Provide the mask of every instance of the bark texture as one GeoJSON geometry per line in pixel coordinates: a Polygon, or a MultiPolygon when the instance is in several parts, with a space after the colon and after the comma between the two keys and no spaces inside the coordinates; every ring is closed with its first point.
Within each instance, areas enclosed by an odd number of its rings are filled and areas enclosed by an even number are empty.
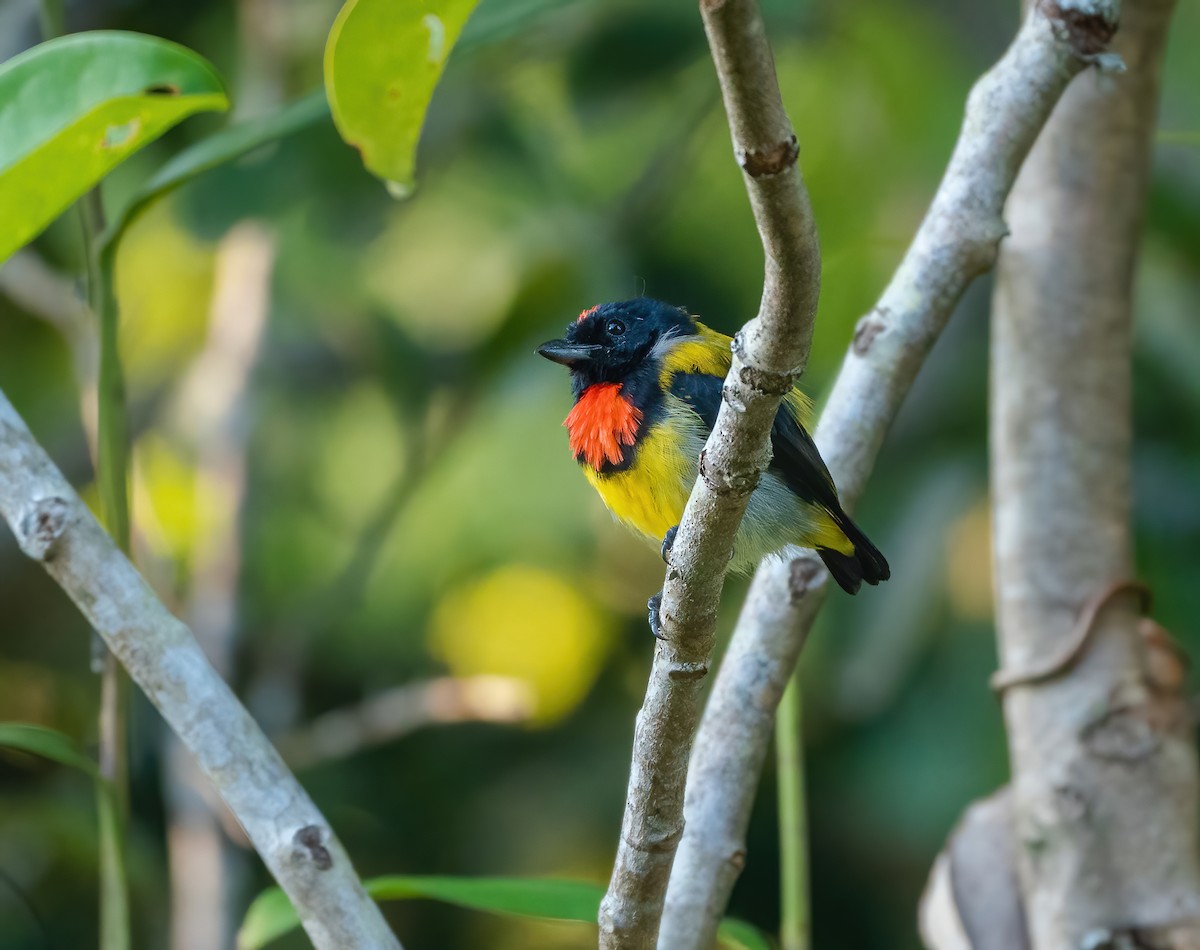
{"type": "MultiPolygon", "coordinates": [[[[1197,764],[1190,719],[1179,696],[1155,689],[1139,625],[1137,596],[1116,587],[1134,573],[1130,531],[1132,286],[1157,108],[1158,71],[1173,0],[1128,0],[1114,46],[1128,65],[1123,76],[1089,74],[1069,89],[1025,164],[1007,207],[1012,234],[1002,250],[994,302],[991,391],[991,434],[997,619],[1005,681],[1004,708],[1013,772],[1013,822],[1029,932],[1034,949],[1109,945],[1121,934],[1200,919],[1200,869],[1197,844],[1197,764]],[[1021,683],[1022,671],[1041,669],[1046,658],[1070,654],[1080,618],[1094,612],[1090,634],[1059,674],[1021,683]]],[[[1183,946],[1171,940],[1137,946],[1183,946]]]]}
{"type": "MultiPolygon", "coordinates": [[[[849,509],[862,493],[887,431],[924,360],[971,280],[993,265],[1005,226],[1000,214],[1021,164],[1054,106],[1073,76],[1104,52],[1096,36],[1111,36],[1117,4],[1092,0],[1065,1],[1032,9],[1009,50],[970,92],[960,136],[934,200],[900,266],[876,306],[860,322],[814,437],[849,509]]],[[[828,575],[814,554],[805,554],[790,562],[767,560],[756,575],[716,682],[697,737],[685,803],[686,828],[671,878],[659,946],[671,950],[710,947],[731,891],[745,861],[745,835],[778,704],[823,599],[828,575]]]]}
{"type": "Polygon", "coordinates": [[[355,948],[389,950],[400,946],[354,872],[348,856],[319,811],[230,689],[213,669],[188,628],[167,610],[126,557],[122,554],[35,440],[7,399],[0,392],[0,511],[25,555],[39,562],[73,601],[186,746],[248,834],[264,862],[293,903],[312,942],[320,950],[355,948]]]}
{"type": "Polygon", "coordinates": [[[772,56],[755,0],[702,0],[700,7],[730,124],[735,156],[742,172],[764,249],[765,277],[759,312],[738,334],[716,424],[700,458],[700,475],[687,504],[672,551],[661,603],[662,638],[657,647],[645,700],[637,719],[627,800],[612,878],[599,912],[600,947],[647,948],[654,947],[671,865],[683,828],[683,797],[690,748],[697,721],[700,689],[708,670],[715,638],[717,610],[734,538],[749,498],[769,460],[768,435],[781,399],[791,388],[807,361],[819,289],[819,252],[810,203],[796,163],[799,146],[782,104],[772,56]]]}

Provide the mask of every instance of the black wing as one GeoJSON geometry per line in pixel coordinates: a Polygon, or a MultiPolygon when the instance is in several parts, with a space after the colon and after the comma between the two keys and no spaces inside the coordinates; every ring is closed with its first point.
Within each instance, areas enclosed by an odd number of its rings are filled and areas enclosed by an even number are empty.
{"type": "Polygon", "coordinates": [[[801,499],[815,503],[827,512],[852,546],[853,552],[848,554],[827,548],[817,548],[818,553],[839,585],[850,594],[856,593],[863,581],[873,585],[890,578],[890,567],[882,554],[842,509],[834,482],[811,437],[801,425],[785,401],[776,417],[772,431],[773,458],[770,469],[776,471],[801,499]]]}
{"type": "MultiPolygon", "coordinates": [[[[818,552],[839,585],[851,594],[857,592],[862,581],[875,585],[891,575],[885,558],[842,509],[835,484],[811,437],[797,419],[788,403],[784,402],[778,411],[771,432],[773,457],[768,470],[777,474],[800,499],[824,509],[853,546],[853,553],[846,554],[826,548],[817,548],[818,552]]],[[[715,423],[721,400],[722,379],[713,375],[697,373],[679,373],[672,379],[671,392],[694,409],[710,433],[715,423]]]]}
{"type": "MultiPolygon", "coordinates": [[[[784,402],[777,413],[771,433],[773,457],[768,470],[778,474],[793,492],[804,501],[817,504],[834,512],[841,512],[834,483],[812,439],[799,423],[788,405],[784,402]]],[[[723,379],[709,374],[695,373],[679,373],[672,378],[671,393],[685,402],[695,410],[710,433],[714,427],[721,400],[723,379]]]]}
{"type": "Polygon", "coordinates": [[[841,508],[834,482],[813,440],[793,413],[788,403],[784,402],[777,413],[771,433],[773,457],[769,470],[777,473],[794,493],[803,500],[819,505],[835,515],[841,515],[841,508]]]}
{"type": "Polygon", "coordinates": [[[671,380],[670,393],[685,402],[699,415],[707,432],[711,433],[716,420],[720,404],[723,379],[710,374],[681,372],[674,375],[671,380]]]}

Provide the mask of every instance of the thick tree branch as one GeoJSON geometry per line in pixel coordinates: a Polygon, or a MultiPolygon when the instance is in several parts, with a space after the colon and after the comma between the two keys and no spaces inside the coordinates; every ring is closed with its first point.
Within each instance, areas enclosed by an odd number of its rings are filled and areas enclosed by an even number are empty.
{"type": "Polygon", "coordinates": [[[319,948],[399,948],[376,906],[365,893],[345,851],[318,810],[241,704],[209,664],[188,628],[167,610],[129,561],[125,558],[34,439],[7,399],[0,392],[0,511],[26,555],[40,562],[74,602],[196,758],[248,834],[268,868],[291,899],[313,943],[319,948]]]}
{"type": "Polygon", "coordinates": [[[782,105],[772,58],[757,5],[753,0],[702,0],[701,10],[730,123],[735,154],[743,174],[765,253],[764,289],[758,315],[738,333],[717,421],[700,460],[700,474],[680,524],[664,586],[661,614],[665,639],[658,644],[644,704],[638,716],[626,807],[612,880],[599,912],[601,947],[651,948],[654,944],[671,864],[682,830],[682,805],[689,750],[697,719],[700,686],[707,673],[713,647],[717,609],[734,538],[750,495],[768,461],[768,434],[781,399],[807,362],[819,289],[819,252],[809,199],[796,166],[798,143],[782,105]]]}
{"type": "Polygon", "coordinates": [[[1188,934],[1137,945],[1194,946],[1200,917],[1200,832],[1196,808],[1200,790],[1192,722],[1179,696],[1167,696],[1150,681],[1146,646],[1139,634],[1139,598],[1119,584],[1134,576],[1131,524],[1131,355],[1133,283],[1158,102],[1158,72],[1174,0],[1126,0],[1116,47],[1130,68],[1123,77],[1088,76],[1069,89],[1035,146],[1007,205],[1012,234],[1000,257],[992,320],[991,437],[995,582],[1011,766],[1013,831],[1031,943],[1035,948],[1118,945],[1125,931],[1186,926],[1188,934]],[[1077,641],[1080,620],[1089,616],[1092,630],[1075,661],[1052,676],[1031,676],[1077,641]]]}
{"type": "MultiPolygon", "coordinates": [[[[1111,35],[1117,12],[1114,0],[1064,0],[1033,9],[1006,54],[971,90],[960,136],[933,202],[896,273],[873,310],[861,320],[814,436],[848,508],[860,497],[886,433],[923,362],[969,283],[995,263],[999,239],[1007,232],[1000,213],[1020,166],[1068,81],[1104,49],[1097,37],[1111,35]]],[[[768,560],[756,575],[697,735],[685,809],[687,824],[670,887],[660,945],[674,949],[711,946],[717,924],[745,858],[745,832],[780,698],[823,599],[827,576],[816,555],[806,554],[788,564],[768,560]]]]}

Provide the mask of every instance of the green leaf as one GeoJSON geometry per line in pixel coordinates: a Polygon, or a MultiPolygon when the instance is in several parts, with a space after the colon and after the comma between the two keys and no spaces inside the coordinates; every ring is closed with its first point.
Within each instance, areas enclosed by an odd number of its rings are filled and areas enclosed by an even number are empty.
{"type": "MultiPolygon", "coordinates": [[[[604,886],[590,882],[545,878],[473,878],[430,876],[386,876],[364,881],[365,889],[376,900],[431,899],[476,910],[555,920],[592,923],[596,921],[604,886]]],[[[299,925],[298,917],[286,895],[277,888],[271,888],[258,896],[248,910],[237,938],[238,950],[256,950],[285,935],[299,925]]],[[[770,950],[766,938],[751,925],[741,921],[727,920],[722,923],[719,937],[723,944],[735,950],[770,950]]]]}
{"type": "Polygon", "coordinates": [[[93,778],[99,779],[98,769],[93,761],[81,753],[69,737],[53,729],[25,723],[3,722],[0,726],[0,748],[8,748],[34,755],[68,766],[80,769],[93,778]]]}
{"type": "Polygon", "coordinates": [[[342,138],[359,151],[368,170],[385,181],[394,197],[407,197],[413,187],[416,148],[426,112],[447,58],[478,0],[347,0],[334,22],[326,44],[324,66],[326,89],[335,124],[342,138]]]}
{"type": "MultiPolygon", "coordinates": [[[[386,876],[365,881],[366,890],[375,900],[432,899],[472,909],[559,920],[595,922],[603,890],[602,886],[588,882],[548,879],[439,877],[435,876],[386,876]]],[[[248,910],[237,939],[238,950],[256,950],[293,930],[300,922],[286,894],[277,888],[271,888],[258,896],[248,910]]]]}
{"type": "Polygon", "coordinates": [[[99,182],[113,167],[187,117],[197,112],[226,109],[229,102],[217,72],[199,55],[168,41],[133,33],[100,31],[69,35],[43,43],[0,65],[0,222],[0,263],[39,233],[74,201],[99,182]]]}
{"type": "Polygon", "coordinates": [[[772,950],[772,945],[765,935],[751,923],[734,918],[725,918],[721,923],[718,930],[718,941],[720,945],[728,950],[772,950]]]}
{"type": "Polygon", "coordinates": [[[231,125],[176,154],[138,188],[125,205],[114,217],[102,240],[105,245],[112,244],[150,203],[205,172],[242,157],[259,148],[295,133],[329,116],[329,109],[323,90],[318,90],[268,116],[231,125]]]}
{"type": "Polygon", "coordinates": [[[386,876],[370,880],[366,886],[372,897],[378,900],[393,900],[427,898],[473,909],[558,920],[595,922],[604,888],[590,882],[545,878],[486,878],[386,876]]]}
{"type": "Polygon", "coordinates": [[[107,947],[126,947],[130,946],[127,894],[127,872],[122,851],[114,843],[123,841],[122,822],[111,784],[102,777],[95,762],[80,752],[74,742],[67,736],[53,729],[25,723],[0,722],[0,749],[7,748],[34,755],[83,771],[93,779],[96,792],[98,821],[101,827],[100,835],[101,861],[107,865],[107,871],[101,875],[101,901],[107,913],[102,914],[103,925],[108,928],[102,937],[101,945],[107,947]]]}

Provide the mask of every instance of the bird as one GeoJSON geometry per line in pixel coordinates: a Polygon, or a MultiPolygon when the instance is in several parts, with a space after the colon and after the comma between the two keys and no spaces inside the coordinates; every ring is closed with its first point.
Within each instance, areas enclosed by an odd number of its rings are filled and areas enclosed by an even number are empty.
{"type": "MultiPolygon", "coordinates": [[[[563,337],[540,345],[537,354],[570,370],[574,403],[565,421],[570,450],[586,477],[615,517],[659,545],[665,561],[699,470],[699,456],[714,425],[722,399],[722,387],[732,361],[731,338],[707,326],[684,309],[646,296],[631,300],[601,304],[585,310],[567,327],[563,337]]],[[[752,493],[735,539],[729,571],[747,573],[765,556],[791,545],[814,549],[842,590],[855,595],[863,582],[872,586],[891,577],[887,560],[842,508],[835,484],[809,432],[813,405],[799,389],[794,388],[783,397],[771,430],[772,459],[752,493]]],[[[659,634],[657,594],[649,603],[652,630],[659,634]]]]}

